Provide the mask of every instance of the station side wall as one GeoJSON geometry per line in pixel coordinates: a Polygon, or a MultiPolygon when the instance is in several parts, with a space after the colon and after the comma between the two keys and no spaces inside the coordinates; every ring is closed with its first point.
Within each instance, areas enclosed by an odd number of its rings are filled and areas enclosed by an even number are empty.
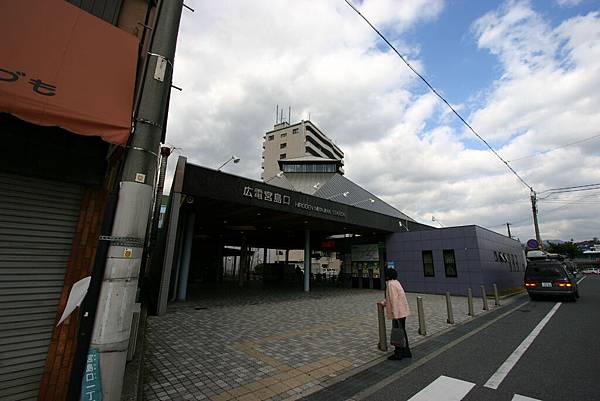
{"type": "Polygon", "coordinates": [[[472,288],[474,295],[480,295],[480,285],[485,285],[487,293],[491,294],[493,282],[497,284],[500,289],[518,287],[521,281],[523,267],[516,261],[522,253],[519,242],[476,226],[463,226],[423,231],[396,233],[389,235],[386,241],[387,262],[393,262],[398,274],[398,278],[407,292],[443,294],[447,291],[454,295],[467,295],[467,288],[472,288]],[[448,276],[444,261],[444,250],[453,250],[456,268],[456,277],[448,276]],[[434,276],[424,276],[423,251],[431,251],[433,259],[434,276]],[[506,255],[513,255],[504,262],[496,259],[501,252],[506,255]]]}

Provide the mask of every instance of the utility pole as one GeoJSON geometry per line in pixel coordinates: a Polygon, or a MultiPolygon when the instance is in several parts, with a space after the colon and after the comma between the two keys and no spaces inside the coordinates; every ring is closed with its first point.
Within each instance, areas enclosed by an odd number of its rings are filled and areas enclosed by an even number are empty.
{"type": "Polygon", "coordinates": [[[536,237],[537,242],[540,249],[543,249],[542,245],[542,241],[540,235],[537,216],[538,212],[537,205],[537,199],[535,191],[531,190],[531,195],[530,197],[531,199],[533,216],[534,226],[536,237]]]}
{"type": "Polygon", "coordinates": [[[135,123],[135,131],[130,142],[121,178],[117,208],[111,236],[107,239],[110,243],[90,346],[99,351],[103,401],[120,401],[132,318],[132,308],[135,303],[144,243],[148,222],[151,212],[157,160],[171,85],[176,44],[183,4],[182,0],[160,1],[157,18],[142,89],[141,99],[135,123]]]}
{"type": "Polygon", "coordinates": [[[507,222],[506,224],[508,232],[508,237],[511,238],[512,238],[510,230],[510,227],[511,223],[507,222]]]}

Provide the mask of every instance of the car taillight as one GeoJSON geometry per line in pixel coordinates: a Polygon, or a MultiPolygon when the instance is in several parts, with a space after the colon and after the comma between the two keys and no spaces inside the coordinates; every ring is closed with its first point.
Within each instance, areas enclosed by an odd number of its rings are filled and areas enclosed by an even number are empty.
{"type": "Polygon", "coordinates": [[[554,281],[554,285],[560,287],[572,287],[572,283],[567,279],[559,279],[561,280],[556,280],[554,281]]]}
{"type": "Polygon", "coordinates": [[[538,284],[536,282],[532,281],[527,280],[529,281],[525,281],[525,286],[528,287],[536,287],[538,284]]]}

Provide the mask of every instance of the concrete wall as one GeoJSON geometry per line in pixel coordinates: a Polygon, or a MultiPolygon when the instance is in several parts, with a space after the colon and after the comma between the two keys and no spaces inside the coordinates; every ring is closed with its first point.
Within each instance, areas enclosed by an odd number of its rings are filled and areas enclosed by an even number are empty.
{"type": "MultiPolygon", "coordinates": [[[[386,241],[387,262],[393,262],[399,274],[399,279],[406,290],[411,292],[438,293],[466,294],[470,286],[475,294],[479,294],[479,286],[484,283],[489,293],[493,283],[497,283],[499,288],[518,287],[522,279],[522,271],[510,271],[508,262],[495,261],[494,251],[515,255],[515,258],[523,254],[519,243],[504,236],[473,225],[422,231],[417,231],[391,234],[386,241]],[[457,273],[457,277],[447,277],[443,259],[443,252],[446,248],[454,250],[457,273]],[[432,250],[435,275],[429,278],[424,275],[422,251],[432,250]]],[[[516,270],[518,265],[511,263],[510,268],[516,270]]]]}

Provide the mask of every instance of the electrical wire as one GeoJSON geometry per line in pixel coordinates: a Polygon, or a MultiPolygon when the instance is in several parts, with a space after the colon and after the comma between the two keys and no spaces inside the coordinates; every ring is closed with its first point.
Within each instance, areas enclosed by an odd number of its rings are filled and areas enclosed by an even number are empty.
{"type": "Polygon", "coordinates": [[[368,19],[348,0],[344,0],[379,36],[379,37],[385,41],[388,45],[408,67],[414,74],[418,76],[433,93],[448,106],[448,107],[471,132],[485,144],[488,148],[521,182],[524,185],[532,192],[534,192],[533,188],[519,175],[499,153],[495,151],[487,141],[473,129],[469,123],[454,109],[444,97],[439,94],[436,90],[420,73],[415,70],[405,58],[387,39],[378,29],[374,27],[368,19]]]}
{"type": "MultiPolygon", "coordinates": [[[[570,201],[566,199],[564,200],[565,204],[550,210],[544,211],[545,214],[558,210],[570,205],[575,204],[596,204],[594,203],[588,203],[584,201],[587,199],[594,198],[598,195],[594,194],[588,194],[590,195],[581,196],[577,198],[570,201]]],[[[516,225],[523,222],[532,220],[532,215],[522,219],[510,221],[508,222],[512,225],[516,225]]],[[[497,225],[487,227],[485,228],[491,229],[503,227],[507,224],[506,223],[502,223],[497,225]]],[[[544,203],[560,203],[558,202],[544,201],[544,203]]]]}
{"type": "Polygon", "coordinates": [[[540,194],[542,193],[556,191],[560,191],[570,189],[582,188],[596,186],[600,186],[600,183],[597,183],[593,184],[589,184],[574,186],[558,188],[554,188],[546,190],[539,192],[540,194]]]}
{"type": "Polygon", "coordinates": [[[599,187],[595,187],[583,188],[567,190],[559,191],[555,191],[540,199],[546,199],[554,195],[558,194],[569,193],[587,191],[600,190],[600,185],[599,187]]]}
{"type": "Polygon", "coordinates": [[[508,161],[508,163],[510,163],[537,156],[545,154],[553,151],[559,149],[563,148],[588,141],[596,138],[600,138],[600,134],[598,134],[593,136],[585,138],[581,140],[569,143],[550,149],[525,156],[513,159],[508,161]]]}

